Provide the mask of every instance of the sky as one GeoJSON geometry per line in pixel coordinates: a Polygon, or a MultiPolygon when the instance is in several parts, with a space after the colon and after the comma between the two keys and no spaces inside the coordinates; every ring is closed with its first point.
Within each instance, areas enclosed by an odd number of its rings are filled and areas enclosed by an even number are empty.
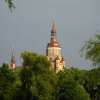
{"type": "Polygon", "coordinates": [[[87,40],[92,37],[98,32],[100,32],[100,13],[99,9],[100,9],[99,3],[100,5],[100,0],[16,0],[15,4],[16,8],[13,12],[13,13],[10,12],[3,0],[0,0],[0,63],[1,65],[4,61],[5,62],[9,63],[12,49],[14,49],[14,53],[16,57],[17,64],[21,64],[20,53],[26,50],[34,52],[45,55],[46,50],[46,46],[50,39],[50,34],[52,18],[54,17],[56,22],[57,32],[57,37],[60,44],[62,48],[62,52],[66,62],[66,64],[80,68],[88,68],[90,65],[90,63],[80,56],[80,50],[84,44],[87,40]]]}

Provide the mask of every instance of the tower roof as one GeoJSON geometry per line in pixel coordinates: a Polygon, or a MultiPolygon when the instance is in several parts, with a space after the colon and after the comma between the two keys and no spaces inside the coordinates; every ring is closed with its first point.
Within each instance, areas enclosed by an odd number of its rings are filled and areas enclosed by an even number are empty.
{"type": "Polygon", "coordinates": [[[14,48],[12,48],[11,53],[11,63],[16,63],[16,58],[14,54],[14,48]]]}
{"type": "Polygon", "coordinates": [[[52,33],[56,33],[57,32],[56,27],[55,19],[53,17],[52,21],[51,32],[52,33]]]}
{"type": "Polygon", "coordinates": [[[54,18],[52,20],[51,33],[51,38],[50,42],[47,47],[60,47],[59,43],[57,42],[56,33],[57,32],[56,28],[56,24],[54,18]]]}

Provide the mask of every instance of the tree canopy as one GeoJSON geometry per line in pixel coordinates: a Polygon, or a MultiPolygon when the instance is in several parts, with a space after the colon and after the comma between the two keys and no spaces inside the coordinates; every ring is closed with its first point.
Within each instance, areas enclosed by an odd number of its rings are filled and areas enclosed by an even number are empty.
{"type": "Polygon", "coordinates": [[[9,67],[7,64],[3,64],[0,68],[0,100],[99,100],[100,98],[100,77],[99,79],[100,73],[100,68],[89,70],[90,71],[85,70],[81,70],[74,68],[66,69],[65,67],[65,70],[58,73],[53,72],[55,71],[50,70],[50,64],[48,60],[45,56],[30,52],[26,51],[20,54],[23,61],[21,67],[17,67],[17,68],[13,70],[9,69],[9,67]]]}
{"type": "Polygon", "coordinates": [[[84,55],[85,59],[91,60],[90,61],[92,62],[93,66],[100,66],[100,34],[96,34],[95,37],[87,41],[84,46],[83,46],[81,50],[82,54],[83,57],[84,55]]]}
{"type": "Polygon", "coordinates": [[[11,100],[13,96],[14,90],[15,79],[16,79],[13,71],[8,68],[10,67],[6,64],[3,64],[1,68],[0,66],[0,100],[11,100]]]}

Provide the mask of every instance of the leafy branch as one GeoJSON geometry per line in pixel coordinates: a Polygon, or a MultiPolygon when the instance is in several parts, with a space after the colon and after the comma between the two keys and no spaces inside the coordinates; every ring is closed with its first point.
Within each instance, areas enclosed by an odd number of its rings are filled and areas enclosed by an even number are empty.
{"type": "Polygon", "coordinates": [[[15,9],[14,1],[16,0],[5,0],[5,1],[7,4],[11,12],[12,12],[13,9],[15,9]]]}

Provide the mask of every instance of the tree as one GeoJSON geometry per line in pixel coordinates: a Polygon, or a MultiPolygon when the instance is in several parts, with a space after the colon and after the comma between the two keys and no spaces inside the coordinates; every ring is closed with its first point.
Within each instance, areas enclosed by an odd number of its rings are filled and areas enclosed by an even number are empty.
{"type": "Polygon", "coordinates": [[[51,70],[50,69],[50,64],[48,60],[45,56],[30,52],[26,51],[21,54],[21,56],[23,61],[22,66],[22,67],[17,68],[14,70],[9,69],[9,66],[5,64],[2,65],[2,67],[0,67],[0,100],[90,100],[90,96],[91,98],[91,100],[99,100],[100,98],[100,68],[96,68],[89,71],[76,69],[76,68],[65,69],[65,70],[58,73],[56,73],[51,70]]]}
{"type": "Polygon", "coordinates": [[[88,94],[85,90],[83,86],[78,83],[78,82],[71,78],[68,78],[66,73],[65,72],[61,72],[60,74],[59,72],[58,79],[59,77],[58,84],[56,91],[56,100],[90,100],[90,98],[88,94]]]}
{"type": "Polygon", "coordinates": [[[100,65],[100,34],[96,34],[94,38],[89,40],[89,42],[88,40],[82,48],[81,51],[82,52],[82,56],[85,56],[85,59],[87,59],[91,61],[93,65],[98,66],[100,65]]]}
{"type": "Polygon", "coordinates": [[[27,66],[23,67],[20,73],[20,77],[21,83],[22,88],[27,89],[29,89],[31,87],[32,83],[32,69],[29,67],[25,67],[27,66]]]}
{"type": "Polygon", "coordinates": [[[8,68],[10,67],[6,64],[3,64],[1,68],[0,66],[0,100],[12,100],[13,95],[15,88],[14,86],[15,80],[16,79],[13,71],[8,68]]]}
{"type": "MultiPolygon", "coordinates": [[[[65,69],[64,72],[64,77],[67,77],[65,78],[74,80],[80,84],[83,85],[84,83],[85,76],[88,71],[84,70],[80,70],[77,68],[72,68],[68,69],[65,69]]],[[[61,74],[59,73],[58,73],[59,75],[61,74]]]]}
{"type": "Polygon", "coordinates": [[[12,12],[13,9],[15,9],[14,1],[16,0],[4,0],[7,4],[11,12],[12,12]]]}
{"type": "MultiPolygon", "coordinates": [[[[39,55],[35,53],[25,51],[25,52],[22,53],[21,56],[23,60],[23,68],[21,72],[21,76],[20,77],[23,88],[24,86],[24,91],[25,89],[25,87],[28,87],[27,90],[28,88],[28,93],[27,91],[28,95],[29,93],[32,94],[32,98],[35,100],[52,100],[56,97],[54,96],[55,88],[55,87],[57,83],[57,79],[56,74],[52,71],[49,70],[50,64],[47,58],[47,57],[40,55],[39,55]]],[[[19,95],[19,97],[23,97],[24,99],[25,95],[27,95],[26,92],[24,93],[23,91],[23,94],[21,94],[22,96],[19,95]]],[[[21,100],[25,100],[23,99],[21,98],[21,100]]],[[[28,100],[32,100],[30,99],[28,98],[28,100]]],[[[27,98],[29,96],[25,97],[27,98]]]]}
{"type": "Polygon", "coordinates": [[[32,100],[32,94],[31,90],[32,82],[32,72],[31,67],[28,67],[26,66],[22,68],[19,74],[21,84],[17,87],[15,88],[17,88],[16,91],[16,92],[14,96],[13,100],[32,100]]]}
{"type": "Polygon", "coordinates": [[[87,91],[90,95],[92,100],[98,100],[100,99],[100,68],[95,68],[97,69],[93,69],[89,71],[88,72],[85,76],[85,80],[84,78],[85,83],[84,86],[87,91]],[[98,98],[99,99],[97,99],[97,98],[98,98]]]}

